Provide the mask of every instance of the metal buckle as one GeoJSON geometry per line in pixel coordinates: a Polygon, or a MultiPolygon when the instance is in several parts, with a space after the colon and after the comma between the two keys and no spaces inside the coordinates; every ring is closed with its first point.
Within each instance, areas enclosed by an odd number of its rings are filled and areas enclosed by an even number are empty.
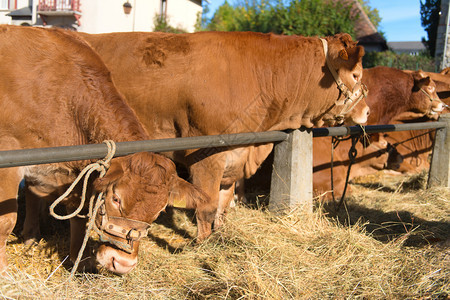
{"type": "Polygon", "coordinates": [[[106,242],[111,244],[128,253],[132,253],[133,249],[133,242],[138,241],[147,235],[150,224],[145,222],[119,217],[108,217],[107,214],[104,202],[99,209],[99,214],[101,217],[99,227],[94,221],[94,228],[102,242],[106,242]],[[116,240],[112,237],[120,238],[126,240],[126,243],[116,240]],[[119,225],[120,222],[126,222],[125,226],[119,225]],[[118,221],[117,223],[113,221],[118,221]]]}

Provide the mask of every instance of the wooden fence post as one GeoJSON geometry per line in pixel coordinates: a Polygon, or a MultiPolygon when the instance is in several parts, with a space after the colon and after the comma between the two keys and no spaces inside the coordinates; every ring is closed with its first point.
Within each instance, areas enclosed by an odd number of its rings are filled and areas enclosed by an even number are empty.
{"type": "Polygon", "coordinates": [[[440,116],[439,121],[447,122],[445,123],[447,124],[446,128],[441,128],[436,130],[436,135],[435,137],[433,150],[427,188],[437,186],[450,187],[450,113],[440,116]]]}
{"type": "Polygon", "coordinates": [[[289,135],[288,139],[275,145],[274,160],[271,182],[271,187],[269,203],[269,210],[275,213],[280,214],[286,213],[300,205],[300,209],[305,212],[312,212],[312,185],[313,167],[312,156],[313,136],[311,131],[299,130],[294,130],[289,135]]]}

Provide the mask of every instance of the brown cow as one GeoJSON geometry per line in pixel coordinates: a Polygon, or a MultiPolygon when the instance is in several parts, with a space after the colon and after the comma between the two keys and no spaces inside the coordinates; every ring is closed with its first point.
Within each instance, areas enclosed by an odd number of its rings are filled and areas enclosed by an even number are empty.
{"type": "MultiPolygon", "coordinates": [[[[125,103],[113,84],[109,72],[98,56],[85,42],[65,31],[8,26],[0,26],[0,52],[2,56],[0,67],[0,103],[2,116],[0,120],[0,150],[8,150],[99,143],[108,139],[116,141],[144,140],[150,138],[131,108],[125,103]]],[[[177,194],[186,195],[189,206],[199,208],[198,218],[201,224],[205,221],[212,222],[213,213],[207,213],[207,196],[177,176],[174,164],[167,157],[150,153],[139,153],[112,159],[111,166],[104,177],[95,179],[93,186],[97,192],[104,192],[104,204],[100,207],[105,215],[97,218],[102,239],[109,241],[100,246],[97,252],[97,260],[109,270],[119,273],[127,273],[136,265],[139,240],[136,236],[145,234],[149,225],[168,204],[174,201],[177,194]],[[113,230],[102,229],[104,218],[112,226],[113,230]],[[114,228],[125,230],[128,237],[121,237],[114,228]],[[121,243],[129,248],[119,247],[121,243]]],[[[0,191],[0,271],[7,267],[6,251],[6,241],[16,222],[17,206],[16,199],[19,183],[24,176],[29,188],[28,192],[40,196],[54,198],[66,189],[89,161],[75,161],[62,163],[0,169],[1,176],[0,191]]],[[[70,219],[71,231],[70,259],[74,260],[81,246],[87,220],[75,217],[70,219]]],[[[78,190],[64,201],[69,212],[81,204],[78,190]]]]}
{"type": "MultiPolygon", "coordinates": [[[[429,131],[404,131],[402,132],[392,132],[385,134],[385,139],[391,144],[395,146],[397,150],[404,158],[404,160],[396,171],[404,173],[416,173],[429,168],[429,157],[431,153],[434,134],[429,131]]],[[[425,72],[421,72],[423,77],[429,77],[434,83],[436,87],[436,94],[442,102],[445,109],[443,113],[447,112],[450,104],[450,76],[442,73],[425,72]]],[[[404,122],[400,115],[394,122],[404,122]]],[[[415,120],[419,122],[427,121],[427,119],[422,118],[415,120]]],[[[415,71],[404,71],[407,73],[418,73],[415,71]]]]}
{"type": "MultiPolygon", "coordinates": [[[[366,101],[372,111],[366,124],[371,125],[397,123],[405,120],[396,117],[405,118],[430,116],[434,118],[433,108],[437,112],[442,111],[442,104],[436,94],[434,82],[423,72],[419,71],[407,73],[397,69],[385,67],[376,67],[369,69],[364,69],[363,81],[370,91],[366,101]],[[428,91],[426,95],[421,89],[428,91]],[[430,98],[437,100],[432,102],[430,98]]],[[[383,169],[394,170],[400,172],[411,170],[410,161],[417,168],[426,166],[428,152],[419,157],[416,157],[419,153],[407,150],[414,149],[423,144],[427,152],[431,150],[431,140],[425,145],[426,138],[421,136],[407,141],[412,136],[410,132],[397,132],[384,135],[378,134],[372,136],[370,144],[365,146],[361,143],[356,144],[357,155],[356,162],[351,168],[349,179],[363,175],[367,175],[383,169]]],[[[316,196],[323,194],[322,199],[327,200],[331,198],[331,179],[331,138],[314,138],[313,143],[313,187],[316,196]]],[[[351,146],[351,140],[342,140],[334,151],[333,183],[334,194],[337,198],[341,196],[344,188],[349,163],[348,152],[351,146]]],[[[271,168],[267,168],[260,171],[257,176],[265,176],[266,178],[263,182],[269,182],[271,168]]],[[[364,143],[369,143],[366,139],[364,143]]]]}
{"type": "MultiPolygon", "coordinates": [[[[362,74],[361,58],[364,53],[363,48],[355,44],[347,33],[325,38],[326,43],[315,37],[287,36],[246,32],[201,32],[192,34],[141,33],[118,33],[94,35],[82,34],[103,59],[110,70],[117,87],[125,96],[153,138],[182,137],[298,128],[303,125],[309,127],[336,123],[336,115],[344,115],[345,119],[360,123],[367,121],[368,109],[363,100],[353,109],[343,106],[345,90],[354,90],[355,97],[363,92],[359,84],[362,74]],[[330,69],[336,72],[343,83],[344,92],[339,91],[330,69]]],[[[252,176],[273,148],[273,143],[253,146],[183,151],[167,154],[188,166],[193,183],[200,187],[211,197],[212,205],[218,209],[214,226],[220,226],[226,209],[233,196],[235,183],[238,179],[252,176]]]]}
{"type": "MultiPolygon", "coordinates": [[[[389,124],[416,120],[420,117],[428,119],[435,119],[444,108],[436,92],[436,83],[423,71],[405,72],[394,68],[384,67],[376,67],[369,69],[364,69],[363,81],[370,91],[366,101],[372,112],[366,125],[389,124]]],[[[402,172],[411,171],[410,162],[417,163],[416,168],[426,168],[428,163],[426,157],[431,149],[431,140],[426,144],[426,137],[421,136],[422,132],[411,132],[393,132],[376,136],[375,142],[366,147],[359,143],[356,148],[358,153],[357,163],[351,167],[349,179],[363,175],[368,175],[382,169],[388,169],[402,172]],[[406,150],[412,148],[417,149],[417,145],[423,145],[426,149],[423,154],[406,150]],[[420,136],[413,138],[411,134],[420,136]]],[[[330,172],[331,143],[330,138],[314,139],[314,163],[314,190],[319,194],[331,190],[330,172]]],[[[334,184],[334,193],[336,197],[341,197],[344,187],[349,163],[348,152],[351,146],[351,141],[342,141],[334,152],[334,166],[333,170],[334,184]]],[[[328,200],[332,194],[327,194],[324,198],[328,200]]]]}
{"type": "MultiPolygon", "coordinates": [[[[313,185],[314,195],[318,197],[322,200],[328,200],[332,199],[332,190],[336,199],[342,197],[347,177],[350,180],[356,177],[371,174],[381,170],[398,168],[403,159],[398,153],[395,148],[388,144],[382,135],[372,135],[372,141],[361,140],[356,143],[355,147],[357,155],[350,169],[350,174],[348,174],[350,161],[349,154],[349,150],[352,145],[352,140],[343,140],[335,144],[335,147],[332,151],[331,142],[331,137],[315,138],[313,144],[313,185]],[[331,157],[333,151],[333,187],[331,183],[331,157]]],[[[351,191],[351,187],[347,186],[347,194],[351,191]]]]}
{"type": "MultiPolygon", "coordinates": [[[[339,141],[333,151],[333,187],[331,184],[331,137],[320,137],[313,139],[313,195],[319,199],[327,201],[332,199],[332,188],[333,188],[336,199],[341,197],[344,189],[349,163],[350,162],[348,153],[352,144],[351,140],[347,139],[339,141]]],[[[365,140],[357,141],[356,145],[357,155],[353,166],[349,175],[350,179],[366,174],[373,173],[387,168],[391,169],[395,169],[402,160],[402,157],[396,152],[395,148],[390,148],[382,136],[377,135],[373,135],[371,141],[365,140]]],[[[266,190],[260,190],[270,186],[273,158],[272,152],[262,166],[254,176],[244,183],[251,190],[257,190],[260,192],[269,192],[266,190]]],[[[239,202],[244,200],[242,188],[242,182],[239,182],[239,189],[237,192],[239,202]]],[[[350,186],[347,186],[347,192],[351,191],[350,186]]]]}
{"type": "MultiPolygon", "coordinates": [[[[418,173],[424,170],[428,170],[430,166],[430,158],[434,137],[434,130],[416,130],[412,131],[392,132],[384,134],[384,139],[395,148],[398,153],[402,156],[403,160],[394,170],[398,172],[410,174],[418,173]]],[[[418,118],[417,122],[426,121],[418,118]]]]}
{"type": "Polygon", "coordinates": [[[393,68],[380,66],[369,69],[364,69],[363,81],[371,91],[366,100],[371,110],[367,125],[388,124],[394,118],[405,121],[420,118],[425,116],[431,119],[436,119],[439,113],[443,111],[444,107],[436,92],[436,85],[434,81],[422,71],[416,71],[409,73],[393,68]]]}
{"type": "Polygon", "coordinates": [[[425,75],[428,76],[435,82],[436,86],[436,91],[440,99],[447,105],[446,107],[448,110],[450,103],[450,75],[447,73],[424,72],[425,75]]]}
{"type": "Polygon", "coordinates": [[[445,68],[439,73],[445,75],[449,75],[450,73],[450,67],[446,67],[448,68],[445,68]]]}

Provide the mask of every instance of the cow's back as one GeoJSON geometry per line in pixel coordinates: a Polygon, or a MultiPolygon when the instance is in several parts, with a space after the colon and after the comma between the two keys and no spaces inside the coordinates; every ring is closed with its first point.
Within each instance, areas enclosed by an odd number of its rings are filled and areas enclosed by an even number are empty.
{"type": "Polygon", "coordinates": [[[19,28],[1,26],[0,31],[0,52],[3,58],[0,67],[0,92],[1,96],[0,107],[1,115],[0,126],[3,130],[7,130],[21,140],[21,144],[27,147],[47,145],[52,145],[52,141],[71,140],[73,135],[77,131],[73,126],[74,116],[69,114],[71,100],[66,97],[76,97],[80,89],[76,85],[81,79],[75,79],[74,76],[81,76],[76,71],[76,67],[71,60],[71,51],[77,52],[81,50],[76,48],[75,44],[71,46],[70,39],[65,39],[64,34],[58,31],[37,29],[23,30],[19,28]],[[61,127],[62,123],[67,126],[61,127]]]}
{"type": "MultiPolygon", "coordinates": [[[[0,26],[0,52],[4,58],[0,66],[0,92],[1,96],[0,109],[2,116],[0,125],[2,129],[20,141],[21,146],[27,148],[69,145],[93,142],[115,131],[119,132],[114,126],[124,125],[121,120],[109,121],[107,115],[122,113],[133,118],[131,109],[125,104],[112,83],[108,70],[95,52],[82,40],[68,31],[37,28],[27,28],[11,26],[0,26]],[[115,107],[114,112],[106,107],[115,107]],[[101,114],[106,117],[98,118],[101,114]]],[[[122,134],[142,133],[142,126],[135,121],[126,122],[128,126],[123,126],[122,134]]]]}
{"type": "Polygon", "coordinates": [[[333,80],[323,80],[323,69],[316,64],[324,64],[324,53],[317,39],[245,32],[238,33],[216,32],[202,32],[193,34],[140,33],[120,33],[93,35],[80,34],[97,51],[111,71],[118,89],[124,94],[131,106],[135,109],[153,137],[168,137],[216,134],[268,130],[282,120],[290,120],[293,114],[297,119],[299,128],[303,112],[307,111],[312,113],[326,110],[322,99],[338,98],[337,89],[329,89],[335,84],[333,80]],[[294,99],[303,99],[299,103],[294,99]]]}

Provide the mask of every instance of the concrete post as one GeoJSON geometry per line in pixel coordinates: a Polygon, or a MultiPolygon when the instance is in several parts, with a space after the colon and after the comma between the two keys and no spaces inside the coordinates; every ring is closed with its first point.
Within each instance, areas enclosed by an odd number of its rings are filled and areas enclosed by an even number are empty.
{"type": "Polygon", "coordinates": [[[428,188],[436,186],[450,187],[450,113],[440,116],[439,121],[447,122],[447,128],[436,129],[436,135],[433,149],[429,175],[428,182],[428,188]]]}
{"type": "Polygon", "coordinates": [[[312,149],[313,145],[312,141],[313,137],[312,132],[295,130],[289,134],[288,139],[276,145],[274,151],[274,162],[271,180],[271,187],[269,205],[269,210],[275,213],[280,214],[286,213],[294,208],[298,207],[305,212],[312,212],[312,187],[313,165],[312,149]]]}

